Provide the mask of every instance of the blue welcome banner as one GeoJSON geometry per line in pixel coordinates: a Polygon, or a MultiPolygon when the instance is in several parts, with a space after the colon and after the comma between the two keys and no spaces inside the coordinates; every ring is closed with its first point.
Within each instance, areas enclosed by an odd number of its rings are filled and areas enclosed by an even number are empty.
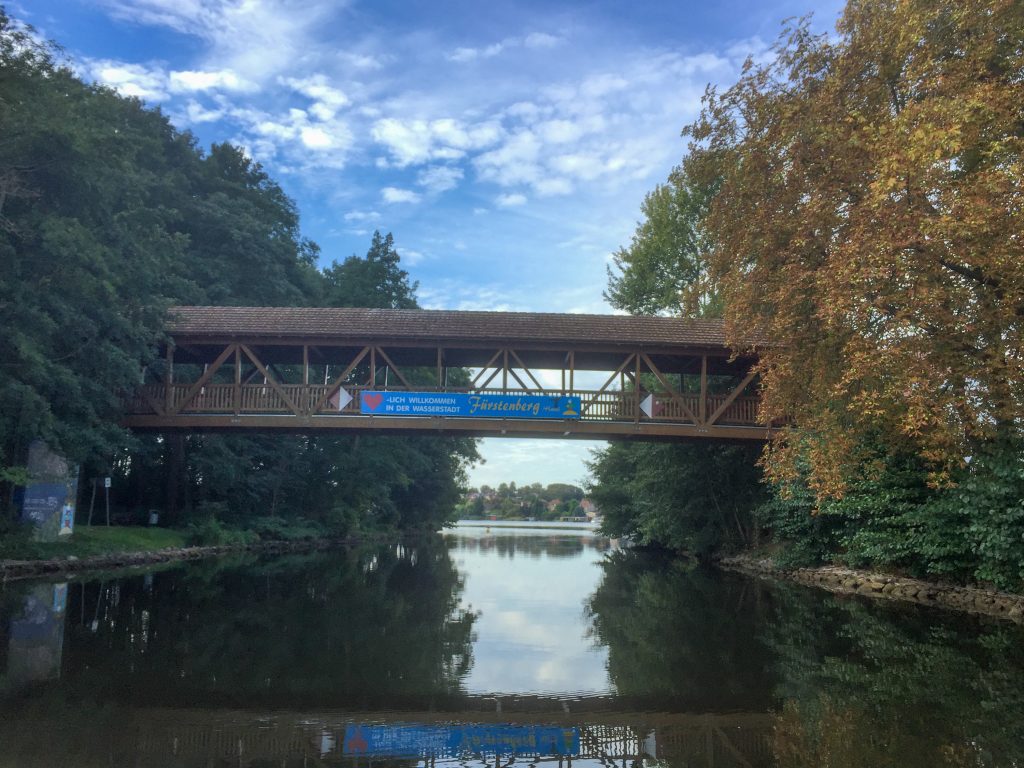
{"type": "Polygon", "coordinates": [[[375,724],[348,724],[341,751],[346,755],[388,756],[393,757],[457,757],[462,755],[487,753],[502,755],[531,756],[578,756],[580,749],[579,729],[547,726],[466,724],[438,725],[404,724],[379,725],[375,724]]]}
{"type": "Polygon", "coordinates": [[[580,419],[581,401],[579,396],[550,396],[456,393],[367,391],[360,394],[360,413],[367,415],[408,416],[433,416],[520,419],[580,419]]]}

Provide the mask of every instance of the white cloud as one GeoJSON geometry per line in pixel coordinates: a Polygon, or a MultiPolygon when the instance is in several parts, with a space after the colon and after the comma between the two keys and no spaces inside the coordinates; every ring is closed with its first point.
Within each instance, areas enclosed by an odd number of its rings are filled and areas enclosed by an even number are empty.
{"type": "Polygon", "coordinates": [[[534,187],[540,196],[546,196],[567,195],[573,191],[573,185],[568,179],[562,178],[546,178],[535,182],[534,187]]]}
{"type": "Polygon", "coordinates": [[[483,439],[477,447],[486,462],[469,468],[469,483],[474,486],[485,484],[495,487],[502,482],[513,481],[520,485],[527,485],[533,482],[540,482],[545,485],[556,482],[581,483],[588,477],[585,462],[592,460],[591,452],[595,449],[604,447],[607,443],[592,441],[556,441],[536,439],[511,439],[507,438],[483,439]]]}
{"type": "Polygon", "coordinates": [[[426,258],[424,254],[418,251],[410,249],[402,249],[400,253],[401,261],[407,266],[415,266],[420,263],[426,258]]]}
{"type": "Polygon", "coordinates": [[[110,86],[123,95],[151,101],[162,101],[168,98],[166,72],[157,65],[145,65],[106,59],[102,60],[86,60],[86,73],[103,85],[110,86]]]}
{"type": "Polygon", "coordinates": [[[346,221],[354,222],[373,221],[379,220],[382,216],[376,211],[366,211],[354,210],[346,213],[343,217],[346,221]]]}
{"type": "Polygon", "coordinates": [[[433,166],[420,171],[417,177],[418,183],[432,192],[439,193],[455,188],[463,177],[464,173],[461,168],[449,166],[433,166]]]}
{"type": "Polygon", "coordinates": [[[135,24],[164,27],[207,41],[210,45],[209,62],[219,69],[229,69],[245,80],[259,82],[278,72],[293,69],[296,63],[309,53],[315,34],[325,19],[338,10],[338,4],[325,0],[312,0],[302,3],[295,3],[288,0],[98,0],[115,18],[135,24]]]}
{"type": "Polygon", "coordinates": [[[500,42],[482,48],[458,47],[446,57],[450,60],[459,63],[466,63],[481,58],[489,58],[499,55],[506,47],[508,42],[500,42]]]}
{"type": "Polygon", "coordinates": [[[541,32],[536,32],[528,35],[524,38],[518,37],[510,37],[496,43],[481,47],[458,47],[446,55],[447,60],[457,63],[466,63],[483,59],[489,59],[497,56],[501,53],[523,48],[534,49],[540,49],[551,48],[561,43],[563,39],[552,34],[541,32]]]}
{"type": "Polygon", "coordinates": [[[557,144],[577,141],[585,133],[585,126],[578,122],[565,119],[556,119],[537,124],[536,131],[548,143],[557,144]]]}
{"type": "Polygon", "coordinates": [[[508,138],[502,146],[478,156],[474,162],[482,179],[493,181],[504,187],[523,183],[533,183],[541,177],[540,157],[542,144],[531,130],[521,129],[508,138]]]}
{"type": "Polygon", "coordinates": [[[372,128],[372,137],[388,149],[396,166],[403,167],[412,164],[418,164],[437,159],[460,159],[470,150],[477,150],[495,143],[501,136],[501,125],[494,121],[488,121],[467,125],[453,118],[447,117],[429,121],[420,119],[406,120],[395,118],[385,118],[377,121],[372,128]]]}
{"type": "Polygon", "coordinates": [[[381,196],[384,201],[388,203],[418,203],[421,199],[419,194],[410,190],[388,186],[381,189],[381,196]]]}
{"type": "Polygon", "coordinates": [[[511,207],[522,206],[527,202],[527,198],[523,194],[517,193],[500,195],[495,201],[496,204],[501,207],[511,207]]]}
{"type": "Polygon", "coordinates": [[[186,106],[185,118],[189,124],[198,124],[210,122],[214,122],[221,119],[225,113],[223,109],[208,109],[198,102],[194,100],[190,100],[186,106]]]}
{"type": "Polygon", "coordinates": [[[340,120],[324,121],[312,120],[305,110],[292,108],[281,114],[269,114],[250,109],[236,108],[227,110],[232,119],[241,125],[243,134],[237,141],[249,148],[257,158],[264,162],[270,159],[275,159],[280,167],[286,160],[293,171],[320,168],[340,169],[346,164],[348,152],[354,142],[354,136],[348,125],[340,120]]]}
{"type": "Polygon", "coordinates": [[[384,65],[382,59],[376,56],[365,54],[349,52],[339,52],[337,55],[340,61],[347,67],[360,70],[378,70],[384,65]]]}
{"type": "Polygon", "coordinates": [[[543,32],[537,32],[529,34],[525,39],[524,44],[526,48],[548,48],[556,46],[563,42],[563,38],[543,32]]]}
{"type": "Polygon", "coordinates": [[[331,120],[339,110],[350,103],[349,99],[343,91],[330,85],[326,76],[320,73],[304,78],[281,78],[280,82],[314,101],[309,111],[320,120],[331,120]]]}
{"type": "Polygon", "coordinates": [[[430,159],[432,150],[432,140],[426,121],[414,121],[407,123],[392,117],[377,121],[372,130],[372,136],[376,141],[385,145],[398,165],[403,166],[412,163],[420,163],[430,159]]]}
{"type": "Polygon", "coordinates": [[[172,71],[169,76],[169,88],[172,93],[183,93],[216,90],[239,91],[250,91],[255,89],[255,85],[245,80],[230,70],[204,71],[182,70],[184,71],[172,71]]]}
{"type": "Polygon", "coordinates": [[[317,126],[305,126],[300,129],[300,136],[303,144],[310,149],[332,149],[335,145],[335,140],[333,136],[321,127],[317,126]]]}

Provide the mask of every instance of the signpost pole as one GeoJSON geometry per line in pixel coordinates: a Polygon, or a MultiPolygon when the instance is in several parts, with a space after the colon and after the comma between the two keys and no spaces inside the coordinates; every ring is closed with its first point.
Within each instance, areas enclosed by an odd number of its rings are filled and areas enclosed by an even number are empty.
{"type": "Polygon", "coordinates": [[[109,494],[111,485],[111,480],[109,476],[104,478],[105,495],[106,517],[106,525],[110,527],[110,498],[109,494]]]}
{"type": "Polygon", "coordinates": [[[87,526],[91,526],[91,524],[96,496],[97,482],[97,478],[91,478],[92,490],[87,522],[87,526]]]}

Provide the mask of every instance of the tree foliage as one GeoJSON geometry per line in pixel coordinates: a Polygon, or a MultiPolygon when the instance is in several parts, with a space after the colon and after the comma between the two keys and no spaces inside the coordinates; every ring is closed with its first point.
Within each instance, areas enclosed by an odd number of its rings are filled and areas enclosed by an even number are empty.
{"type": "Polygon", "coordinates": [[[415,307],[415,287],[401,266],[392,235],[375,233],[366,257],[353,256],[321,273],[317,267],[319,247],[302,236],[296,205],[258,163],[231,144],[215,144],[205,152],[189,133],[176,130],[161,112],[102,87],[83,83],[62,61],[58,50],[0,11],[0,328],[0,483],[9,490],[30,441],[38,436],[94,474],[115,476],[114,509],[138,514],[151,507],[166,507],[174,523],[218,517],[243,522],[256,514],[306,518],[337,532],[359,524],[402,528],[438,525],[450,516],[465,478],[465,465],[476,458],[474,440],[430,437],[411,439],[252,435],[130,436],[118,427],[121,393],[135,387],[161,340],[167,307],[176,304],[415,307]]]}
{"type": "Polygon", "coordinates": [[[622,247],[613,256],[612,266],[608,267],[608,288],[605,295],[613,307],[635,314],[669,314],[699,317],[716,317],[721,315],[721,298],[711,282],[708,270],[709,241],[703,225],[708,206],[715,193],[715,185],[696,185],[677,168],[666,184],[660,184],[646,196],[641,206],[642,219],[637,226],[628,248],[622,247]]]}
{"type": "Polygon", "coordinates": [[[954,473],[956,487],[939,489],[929,486],[927,464],[917,454],[888,452],[881,465],[849,482],[842,498],[817,499],[803,476],[776,490],[774,496],[757,510],[758,519],[784,547],[778,559],[793,565],[814,565],[828,562],[904,572],[919,577],[987,584],[1016,592],[1024,587],[1024,453],[1018,444],[992,444],[972,459],[968,467],[954,473]]]}
{"type": "Polygon", "coordinates": [[[735,550],[756,545],[759,538],[758,528],[750,513],[765,496],[757,461],[758,446],[729,446],[614,443],[598,454],[590,465],[592,476],[591,498],[602,514],[602,528],[607,534],[630,537],[641,544],[664,546],[707,558],[720,550],[735,550]]]}
{"type": "MultiPolygon", "coordinates": [[[[723,548],[735,549],[756,544],[759,531],[750,511],[764,498],[757,448],[703,444],[682,445],[618,443],[596,452],[589,466],[591,476],[590,494],[602,514],[602,530],[612,536],[628,536],[641,543],[673,548],[706,557],[723,548]]],[[[669,314],[693,317],[719,317],[722,310],[721,298],[709,269],[708,257],[711,245],[704,221],[717,188],[716,182],[698,183],[676,168],[668,182],[647,195],[642,206],[642,216],[628,248],[620,248],[614,256],[606,297],[614,307],[636,314],[669,314]]]]}
{"type": "Polygon", "coordinates": [[[1012,0],[849,0],[835,38],[812,35],[805,20],[789,25],[770,64],[748,64],[738,83],[724,92],[708,89],[701,117],[687,129],[693,140],[683,168],[696,180],[719,185],[706,220],[713,274],[721,287],[731,339],[769,338],[774,345],[760,349],[765,418],[791,420],[800,430],[776,445],[767,463],[774,478],[794,478],[800,461],[807,461],[808,479],[819,497],[841,495],[851,474],[866,460],[864,435],[882,429],[891,444],[929,461],[933,481],[943,482],[980,444],[1020,429],[1024,386],[1021,328],[1024,320],[1024,165],[1024,122],[1024,6],[1012,0]]]}

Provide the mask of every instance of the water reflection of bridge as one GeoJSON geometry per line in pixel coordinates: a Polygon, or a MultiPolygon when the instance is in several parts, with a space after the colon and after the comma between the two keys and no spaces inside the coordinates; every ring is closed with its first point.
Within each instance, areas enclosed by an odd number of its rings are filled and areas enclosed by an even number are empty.
{"type": "Polygon", "coordinates": [[[771,714],[694,714],[549,711],[533,702],[519,711],[500,711],[271,713],[210,710],[141,709],[110,717],[85,718],[80,712],[41,720],[13,716],[0,724],[0,767],[49,765],[74,755],[73,764],[85,768],[102,765],[165,766],[247,766],[410,765],[506,766],[512,762],[626,768],[645,760],[656,760],[666,765],[693,768],[704,766],[757,768],[771,765],[771,714]],[[351,733],[356,729],[403,729],[408,734],[450,733],[469,728],[480,734],[491,728],[500,736],[483,749],[441,754],[425,743],[422,749],[372,750],[352,746],[351,733]],[[502,747],[500,734],[557,728],[573,733],[574,747],[564,752],[502,747]]]}
{"type": "MultiPolygon", "coordinates": [[[[473,537],[463,535],[449,538],[449,549],[465,552],[493,552],[503,557],[527,556],[537,558],[544,556],[556,558],[567,558],[577,556],[586,550],[601,552],[618,550],[618,542],[601,536],[582,536],[576,533],[554,530],[547,534],[537,532],[543,529],[517,533],[515,529],[496,527],[491,531],[485,534],[482,528],[473,537]]],[[[464,533],[464,529],[460,529],[459,534],[464,533]]]]}

